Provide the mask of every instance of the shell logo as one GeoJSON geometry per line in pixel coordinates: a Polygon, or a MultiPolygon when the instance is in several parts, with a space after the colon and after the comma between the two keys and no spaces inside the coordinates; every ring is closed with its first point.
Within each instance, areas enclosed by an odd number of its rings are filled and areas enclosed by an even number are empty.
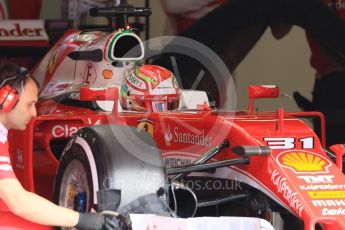
{"type": "Polygon", "coordinates": [[[281,166],[291,169],[293,172],[298,173],[322,173],[322,172],[326,173],[328,172],[328,168],[331,164],[329,160],[326,158],[315,153],[308,152],[304,151],[290,151],[288,152],[284,152],[278,155],[277,160],[281,166]]]}

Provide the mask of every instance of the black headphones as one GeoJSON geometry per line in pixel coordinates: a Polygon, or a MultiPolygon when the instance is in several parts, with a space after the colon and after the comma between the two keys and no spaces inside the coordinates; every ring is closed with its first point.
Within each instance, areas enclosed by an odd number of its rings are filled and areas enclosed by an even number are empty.
{"type": "Polygon", "coordinates": [[[0,86],[0,112],[8,112],[12,110],[18,102],[19,98],[19,93],[17,89],[15,88],[22,84],[28,75],[28,71],[26,69],[22,68],[21,68],[19,73],[15,74],[14,76],[8,77],[4,79],[0,86]],[[15,80],[13,84],[12,85],[7,83],[7,81],[12,81],[15,80]]]}

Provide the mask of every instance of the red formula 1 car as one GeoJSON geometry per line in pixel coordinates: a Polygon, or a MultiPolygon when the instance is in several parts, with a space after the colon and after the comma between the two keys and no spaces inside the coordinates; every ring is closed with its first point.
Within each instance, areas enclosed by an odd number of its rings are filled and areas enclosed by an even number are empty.
{"type": "MultiPolygon", "coordinates": [[[[116,30],[71,31],[59,40],[31,72],[42,84],[37,107],[39,115],[30,123],[25,131],[12,131],[10,135],[10,150],[14,169],[24,188],[55,201],[60,205],[80,211],[101,210],[117,210],[139,197],[162,188],[169,192],[168,199],[179,217],[201,216],[226,216],[259,217],[272,222],[277,228],[326,229],[345,229],[345,178],[342,172],[342,156],[345,150],[341,144],[325,149],[324,134],[320,139],[302,119],[308,117],[320,119],[324,128],[323,115],[316,112],[286,112],[281,108],[273,112],[254,112],[254,99],[279,97],[279,89],[274,86],[249,86],[250,105],[248,111],[224,112],[207,107],[207,94],[197,91],[183,91],[181,101],[182,109],[163,112],[144,112],[124,111],[119,104],[119,86],[124,75],[132,66],[129,62],[142,60],[145,56],[142,41],[133,31],[128,28],[116,30]],[[104,200],[99,191],[103,193],[113,192],[116,199],[104,200]],[[189,195],[180,191],[190,191],[189,195]]],[[[106,11],[107,16],[112,12],[106,11]]]]}

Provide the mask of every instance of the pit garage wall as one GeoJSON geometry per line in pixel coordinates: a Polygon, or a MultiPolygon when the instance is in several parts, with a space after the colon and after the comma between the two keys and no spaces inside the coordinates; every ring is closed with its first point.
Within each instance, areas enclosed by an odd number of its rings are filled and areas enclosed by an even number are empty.
{"type": "MultiPolygon", "coordinates": [[[[246,109],[248,104],[247,93],[247,86],[250,84],[278,84],[281,90],[280,91],[292,96],[292,92],[297,90],[310,99],[314,80],[314,70],[310,67],[309,60],[310,53],[308,45],[305,38],[304,32],[301,28],[294,27],[287,36],[280,40],[275,40],[268,29],[262,38],[234,73],[235,83],[237,90],[237,109],[246,109]]],[[[150,2],[152,11],[150,31],[150,38],[169,34],[167,27],[168,22],[164,12],[161,7],[159,0],[151,0],[150,2]]],[[[55,9],[60,9],[60,0],[43,0],[42,18],[47,18],[51,19],[60,17],[59,12],[55,9]]],[[[256,106],[260,109],[267,109],[272,110],[280,105],[280,100],[265,100],[261,99],[256,102],[256,106]]],[[[284,101],[284,108],[291,111],[299,110],[294,101],[286,98],[284,101]]],[[[137,6],[144,6],[144,0],[130,0],[129,2],[137,6]]]]}

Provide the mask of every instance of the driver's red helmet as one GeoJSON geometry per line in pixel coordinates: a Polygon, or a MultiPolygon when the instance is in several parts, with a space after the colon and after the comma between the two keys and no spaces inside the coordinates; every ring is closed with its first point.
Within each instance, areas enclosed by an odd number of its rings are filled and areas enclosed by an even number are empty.
{"type": "Polygon", "coordinates": [[[180,95],[180,90],[174,74],[170,71],[160,66],[154,65],[143,65],[133,69],[125,78],[121,86],[121,104],[123,108],[128,110],[143,111],[157,112],[177,109],[179,105],[180,95]]]}

